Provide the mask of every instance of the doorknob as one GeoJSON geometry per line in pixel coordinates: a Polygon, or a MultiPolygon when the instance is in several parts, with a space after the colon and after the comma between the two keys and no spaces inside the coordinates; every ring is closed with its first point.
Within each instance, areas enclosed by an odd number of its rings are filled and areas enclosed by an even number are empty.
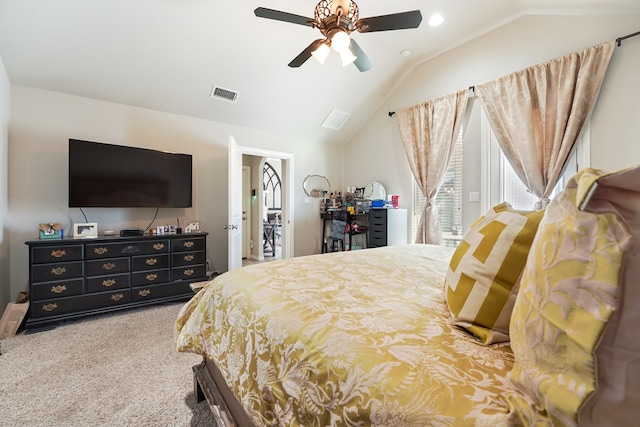
{"type": "Polygon", "coordinates": [[[238,229],[238,226],[236,225],[230,224],[232,225],[225,225],[223,228],[226,230],[231,230],[238,229]]]}

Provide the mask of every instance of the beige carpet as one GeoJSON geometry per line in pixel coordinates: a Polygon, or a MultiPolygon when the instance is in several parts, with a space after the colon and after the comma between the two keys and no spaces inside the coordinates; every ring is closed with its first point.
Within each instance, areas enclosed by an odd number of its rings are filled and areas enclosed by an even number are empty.
{"type": "Polygon", "coordinates": [[[0,426],[203,426],[214,425],[213,419],[205,402],[195,403],[191,367],[200,362],[201,356],[176,352],[173,337],[173,323],[182,304],[169,304],[96,317],[81,321],[70,322],[51,330],[30,334],[22,334],[2,341],[2,354],[0,358],[0,426]]]}

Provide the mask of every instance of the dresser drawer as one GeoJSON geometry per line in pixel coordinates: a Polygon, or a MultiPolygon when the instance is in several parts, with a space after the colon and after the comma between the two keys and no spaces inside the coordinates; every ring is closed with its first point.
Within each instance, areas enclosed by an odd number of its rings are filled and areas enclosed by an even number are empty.
{"type": "Polygon", "coordinates": [[[48,282],[63,279],[78,278],[83,276],[83,262],[81,261],[74,262],[43,264],[32,265],[32,272],[31,281],[35,283],[38,282],[48,282]]]}
{"type": "Polygon", "coordinates": [[[194,251],[203,250],[205,246],[205,237],[194,237],[192,238],[185,238],[177,239],[173,240],[172,247],[173,252],[194,251]]]}
{"type": "Polygon", "coordinates": [[[138,242],[134,245],[139,249],[136,253],[142,255],[153,254],[168,253],[170,245],[168,240],[154,240],[152,241],[146,241],[138,242]]]}
{"type": "Polygon", "coordinates": [[[371,209],[369,212],[369,221],[386,224],[387,220],[387,210],[385,209],[371,209]]]}
{"type": "Polygon", "coordinates": [[[371,235],[370,233],[369,238],[369,247],[372,248],[376,247],[387,246],[387,238],[386,234],[382,235],[371,235]]]}
{"type": "Polygon", "coordinates": [[[81,260],[83,255],[83,245],[62,245],[60,246],[34,247],[33,246],[31,255],[32,263],[36,264],[45,263],[50,263],[72,261],[81,260]]]}
{"type": "Polygon", "coordinates": [[[129,258],[113,258],[109,259],[86,261],[86,276],[101,276],[109,274],[110,275],[129,271],[129,258]]]}
{"type": "Polygon", "coordinates": [[[83,295],[79,296],[49,300],[31,302],[30,307],[30,316],[35,319],[46,317],[53,317],[71,313],[75,313],[102,308],[111,307],[128,303],[130,302],[130,291],[127,289],[109,292],[83,295]]]}
{"type": "Polygon", "coordinates": [[[379,234],[386,234],[387,232],[387,225],[385,224],[369,223],[369,224],[369,233],[372,234],[378,233],[379,234]]]}
{"type": "MultiPolygon", "coordinates": [[[[104,243],[86,244],[86,259],[99,259],[135,255],[142,253],[143,248],[140,242],[120,242],[116,243],[104,243]]],[[[146,245],[143,249],[147,249],[146,245]]]]}
{"type": "Polygon", "coordinates": [[[172,280],[191,280],[198,279],[202,278],[206,276],[206,269],[204,265],[197,265],[195,266],[189,266],[173,268],[172,271],[172,280]]]}
{"type": "Polygon", "coordinates": [[[189,282],[181,282],[177,283],[173,283],[154,285],[135,288],[131,290],[131,297],[134,302],[166,297],[180,295],[187,295],[191,296],[193,293],[189,286],[189,282]]]}
{"type": "Polygon", "coordinates": [[[132,257],[132,271],[150,270],[168,268],[169,266],[169,254],[155,255],[149,254],[151,255],[132,257]]]}
{"type": "Polygon", "coordinates": [[[174,267],[181,266],[203,264],[205,263],[205,254],[202,250],[198,252],[188,252],[174,253],[172,256],[172,264],[174,267]]]}
{"type": "Polygon", "coordinates": [[[104,276],[87,278],[86,280],[87,288],[87,292],[93,293],[94,292],[100,292],[112,290],[117,289],[128,288],[130,285],[130,275],[127,273],[123,274],[116,274],[104,276]]]}
{"type": "Polygon", "coordinates": [[[158,283],[169,282],[170,280],[170,269],[164,269],[162,270],[156,270],[140,272],[136,272],[132,273],[131,278],[131,286],[139,286],[158,283]]]}
{"type": "Polygon", "coordinates": [[[33,284],[30,297],[32,301],[78,295],[84,292],[84,279],[80,278],[78,279],[72,279],[61,281],[57,281],[45,283],[39,283],[33,284]]]}

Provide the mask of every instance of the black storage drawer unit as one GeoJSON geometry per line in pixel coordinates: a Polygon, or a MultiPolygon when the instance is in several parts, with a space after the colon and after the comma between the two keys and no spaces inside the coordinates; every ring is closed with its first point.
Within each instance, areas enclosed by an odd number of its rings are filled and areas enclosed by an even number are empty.
{"type": "Polygon", "coordinates": [[[206,279],[206,240],[208,233],[163,236],[105,237],[87,239],[35,240],[26,242],[30,249],[29,273],[30,308],[26,324],[28,329],[47,326],[59,322],[106,312],[171,301],[186,300],[194,295],[188,284],[206,279]]]}
{"type": "Polygon", "coordinates": [[[407,209],[401,209],[373,208],[369,210],[368,219],[369,247],[374,248],[376,247],[389,246],[407,243],[407,228],[408,224],[407,209]]]}

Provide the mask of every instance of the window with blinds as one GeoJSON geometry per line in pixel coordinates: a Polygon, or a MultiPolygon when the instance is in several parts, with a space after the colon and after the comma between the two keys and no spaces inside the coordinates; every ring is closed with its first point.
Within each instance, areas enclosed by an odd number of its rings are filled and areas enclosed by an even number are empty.
{"type": "MultiPolygon", "coordinates": [[[[453,151],[450,161],[441,186],[436,197],[436,204],[438,211],[438,216],[443,239],[443,244],[449,246],[456,246],[459,239],[455,237],[462,233],[463,176],[463,152],[462,137],[463,133],[461,129],[458,139],[454,144],[453,151]]],[[[421,215],[426,203],[426,199],[423,195],[415,180],[413,182],[413,198],[412,241],[415,241],[421,215]]]]}
{"type": "MultiPolygon", "coordinates": [[[[533,210],[538,199],[533,193],[529,191],[524,183],[519,178],[511,165],[502,151],[500,149],[500,177],[501,199],[509,203],[513,209],[520,210],[533,210]]],[[[554,189],[548,199],[553,199],[559,192],[563,190],[570,177],[578,171],[578,163],[576,150],[575,149],[567,160],[564,173],[559,179],[554,189]]],[[[582,144],[582,138],[578,144],[582,144]]]]}

